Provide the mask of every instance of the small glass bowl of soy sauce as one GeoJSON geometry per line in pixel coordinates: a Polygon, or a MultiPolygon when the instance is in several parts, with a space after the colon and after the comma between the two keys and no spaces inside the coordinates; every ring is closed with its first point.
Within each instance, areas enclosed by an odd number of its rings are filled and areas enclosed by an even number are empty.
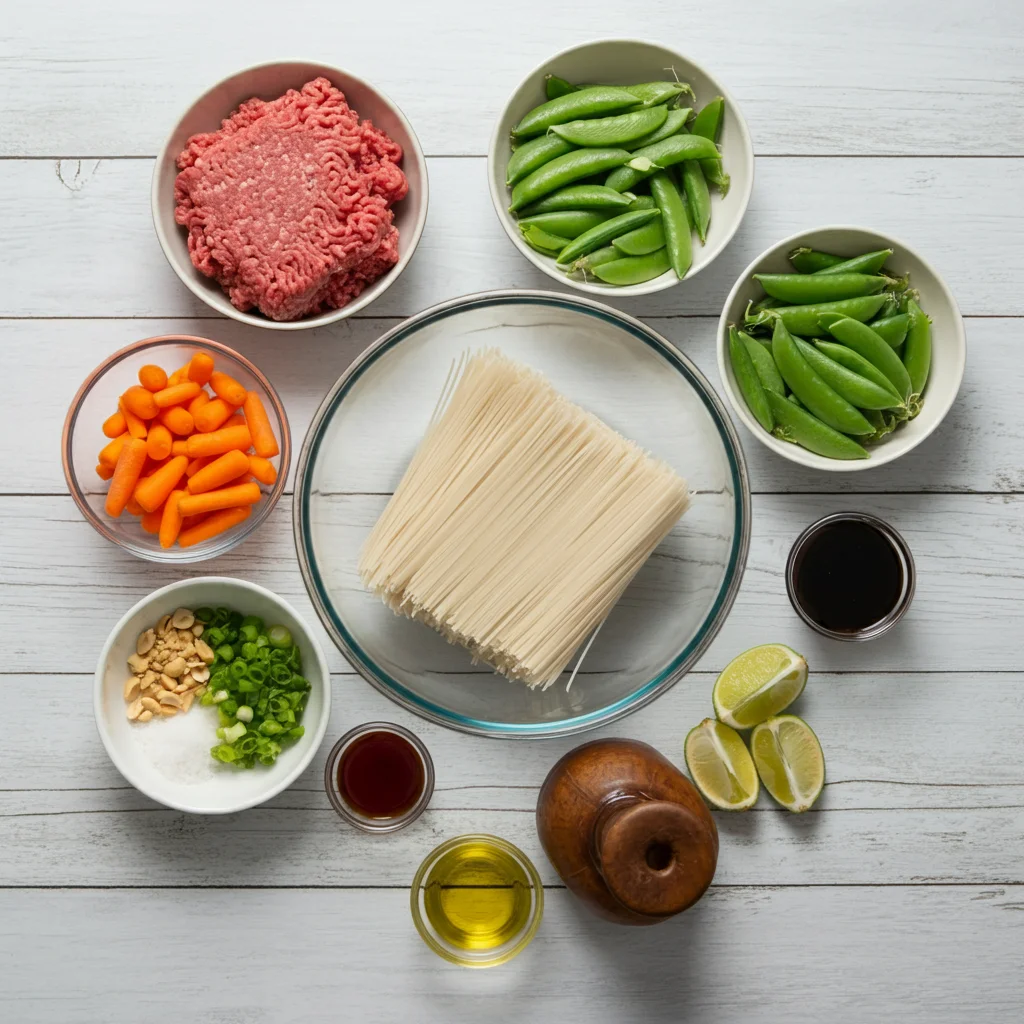
{"type": "Polygon", "coordinates": [[[827,516],[810,525],[794,543],[787,562],[786,577],[788,596],[795,610],[810,627],[824,636],[843,641],[866,641],[882,635],[894,626],[906,613],[915,592],[916,574],[912,554],[903,537],[883,520],[865,513],[843,512],[827,516]]]}

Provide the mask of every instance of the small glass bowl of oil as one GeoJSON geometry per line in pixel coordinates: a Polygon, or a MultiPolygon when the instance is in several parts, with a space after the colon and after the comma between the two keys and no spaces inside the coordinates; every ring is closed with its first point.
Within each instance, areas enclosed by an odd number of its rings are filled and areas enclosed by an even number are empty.
{"type": "Polygon", "coordinates": [[[420,865],[411,887],[411,910],[414,923],[424,941],[438,956],[458,965],[478,968],[498,965],[512,959],[528,945],[538,929],[543,913],[543,886],[535,867],[521,850],[504,840],[488,834],[471,834],[453,838],[435,848],[420,865]]]}

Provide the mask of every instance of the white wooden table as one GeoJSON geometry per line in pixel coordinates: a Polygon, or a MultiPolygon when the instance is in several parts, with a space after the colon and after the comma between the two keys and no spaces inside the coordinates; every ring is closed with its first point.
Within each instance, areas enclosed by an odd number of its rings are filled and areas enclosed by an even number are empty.
{"type": "MultiPolygon", "coordinates": [[[[574,4],[399,0],[389,6],[300,0],[219,4],[39,0],[5,5],[0,32],[0,461],[0,603],[3,613],[0,781],[0,1018],[9,1022],[549,1021],[587,1022],[1006,1021],[1019,1018],[1024,995],[1024,672],[1020,669],[1024,580],[1024,126],[1021,72],[1024,8],[1019,3],[849,2],[574,4]],[[970,357],[960,398],[939,433],[897,464],[853,476],[820,476],[775,458],[744,432],[754,494],[754,537],[742,590],[727,624],[697,670],[656,703],[611,730],[653,742],[678,763],[685,730],[710,712],[710,683],[729,657],[754,643],[781,640],[807,652],[813,675],[800,707],[823,741],[830,781],[813,812],[793,818],[766,799],[744,816],[717,815],[723,845],[715,887],[693,912],[655,929],[623,930],[594,921],[559,885],[534,836],[533,811],[538,783],[572,741],[509,743],[468,738],[414,719],[359,680],[321,632],[335,676],[331,738],[358,721],[384,716],[416,729],[432,749],[438,773],[435,802],[418,824],[394,838],[366,838],[341,825],[321,790],[322,755],[290,790],[261,808],[219,820],[186,816],[157,806],[130,789],[108,761],[92,726],[91,674],[105,634],[129,604],[180,574],[121,555],[91,530],[68,497],[59,462],[59,432],[68,401],[87,372],[112,350],[137,337],[176,332],[211,335],[243,350],[277,382],[299,440],[326,388],[363,347],[397,320],[454,294],[507,286],[551,287],[507,242],[489,206],[482,158],[493,118],[524,72],[555,50],[589,37],[627,34],[665,40],[716,71],[743,107],[755,141],[758,173],[749,212],[731,247],[698,279],[648,301],[621,303],[686,350],[717,387],[714,326],[729,285],[754,254],[789,232],[836,220],[878,226],[916,246],[946,277],[967,319],[970,357]],[[409,114],[429,157],[432,208],[413,264],[371,312],[328,330],[288,337],[211,317],[165,266],[149,217],[152,158],[178,112],[211,82],[250,62],[301,56],[347,67],[377,83],[409,114]],[[408,916],[408,883],[422,856],[440,839],[469,830],[498,832],[530,853],[548,883],[546,919],[534,944],[512,964],[482,973],[446,966],[420,942],[408,916]],[[911,613],[893,634],[865,646],[824,642],[801,625],[787,604],[781,572],[791,540],[817,515],[846,508],[877,511],[905,534],[917,559],[920,581],[911,613]]],[[[294,560],[288,494],[264,529],[233,554],[191,570],[244,576],[277,590],[316,623],[294,560]]]]}

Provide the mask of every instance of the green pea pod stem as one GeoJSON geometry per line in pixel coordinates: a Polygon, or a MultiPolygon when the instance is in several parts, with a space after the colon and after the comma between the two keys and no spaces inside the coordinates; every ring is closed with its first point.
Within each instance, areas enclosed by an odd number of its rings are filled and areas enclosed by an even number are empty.
{"type": "Polygon", "coordinates": [[[555,257],[572,239],[553,234],[536,225],[520,225],[520,230],[524,240],[531,248],[545,255],[555,257]]]}
{"type": "Polygon", "coordinates": [[[689,84],[673,81],[655,81],[646,83],[634,84],[622,87],[630,92],[643,107],[649,107],[664,103],[668,103],[684,93],[688,94],[692,97],[694,93],[689,84]]]}
{"type": "Polygon", "coordinates": [[[606,209],[622,211],[630,207],[636,197],[629,193],[621,193],[602,185],[586,184],[568,186],[548,195],[520,211],[521,218],[543,213],[570,210],[606,209]]]}
{"type": "Polygon", "coordinates": [[[510,211],[514,212],[545,196],[574,182],[612,168],[621,166],[631,159],[631,155],[624,149],[576,149],[548,161],[516,184],[512,191],[510,211]]]}
{"type": "Polygon", "coordinates": [[[772,434],[780,439],[797,444],[815,453],[828,458],[848,460],[870,458],[869,453],[857,442],[830,427],[801,406],[772,392],[766,392],[768,402],[777,422],[772,434]]]}
{"type": "Polygon", "coordinates": [[[790,333],[805,337],[825,337],[828,333],[819,320],[824,314],[835,314],[861,321],[870,320],[886,302],[886,292],[842,300],[804,305],[783,306],[773,309],[764,309],[757,312],[749,311],[744,322],[749,328],[770,325],[776,317],[781,317],[790,333]]]}
{"type": "Polygon", "coordinates": [[[860,439],[865,444],[876,444],[893,431],[900,421],[898,417],[889,412],[884,412],[876,410],[864,410],[864,415],[875,429],[872,434],[860,439]]]}
{"type": "Polygon", "coordinates": [[[805,247],[797,247],[790,252],[788,258],[796,271],[803,274],[814,274],[846,262],[846,258],[805,247]]]}
{"type": "Polygon", "coordinates": [[[801,305],[855,298],[880,292],[889,280],[883,276],[875,276],[856,273],[826,275],[782,274],[753,274],[754,278],[759,282],[769,296],[796,305],[801,305]]]}
{"type": "Polygon", "coordinates": [[[636,140],[631,144],[637,148],[642,148],[670,137],[682,131],[693,112],[691,108],[673,108],[668,111],[665,121],[660,127],[646,136],[636,140]]]}
{"type": "Polygon", "coordinates": [[[581,272],[585,275],[601,264],[611,262],[622,258],[622,253],[613,246],[609,245],[598,249],[574,261],[569,272],[581,272]]]}
{"type": "MultiPolygon", "coordinates": [[[[716,97],[698,112],[691,127],[692,134],[706,138],[717,143],[720,137],[724,118],[724,97],[716,97]]],[[[723,197],[728,193],[731,181],[729,175],[725,172],[721,156],[701,159],[701,167],[707,183],[717,189],[723,197]]]]}
{"type": "Polygon", "coordinates": [[[910,376],[900,358],[887,343],[866,324],[850,318],[832,314],[824,314],[821,318],[822,324],[834,338],[860,354],[884,374],[905,401],[910,398],[912,388],[910,376]]]}
{"type": "MultiPolygon", "coordinates": [[[[654,169],[662,169],[689,159],[700,159],[717,153],[717,148],[711,140],[690,134],[676,134],[655,144],[635,150],[631,155],[635,159],[647,159],[654,165],[654,169]]],[[[632,167],[621,166],[609,175],[604,184],[618,191],[625,191],[631,189],[652,172],[645,173],[632,167]]]]}
{"type": "Polygon", "coordinates": [[[670,261],[666,249],[663,248],[647,255],[623,258],[598,265],[593,272],[598,278],[606,283],[618,286],[637,284],[659,277],[671,269],[670,261]]]}
{"type": "Polygon", "coordinates": [[[637,96],[623,88],[614,86],[593,86],[576,90],[546,101],[528,112],[512,130],[512,135],[521,138],[541,134],[554,125],[563,124],[577,119],[595,117],[599,115],[621,112],[636,106],[637,96]]]}
{"type": "Polygon", "coordinates": [[[895,396],[893,392],[852,371],[802,339],[795,338],[798,349],[813,369],[830,387],[859,410],[883,410],[903,406],[902,400],[895,396]]]}
{"type": "Polygon", "coordinates": [[[809,411],[829,426],[844,433],[858,435],[872,433],[872,427],[858,410],[825,382],[804,358],[780,317],[775,323],[772,342],[772,355],[785,382],[809,411]]]}
{"type": "Polygon", "coordinates": [[[813,272],[817,275],[826,275],[842,273],[850,273],[877,274],[882,268],[887,260],[893,253],[893,249],[883,249],[851,258],[813,272]]]}
{"type": "Polygon", "coordinates": [[[579,90],[579,86],[575,85],[560,77],[552,74],[547,74],[545,77],[545,93],[548,100],[556,99],[562,96],[579,90]]]}
{"type": "Polygon", "coordinates": [[[535,226],[552,234],[562,236],[570,240],[606,220],[613,215],[612,211],[584,210],[567,210],[538,214],[533,216],[520,218],[519,223],[521,228],[535,226]]]}
{"type": "Polygon", "coordinates": [[[869,326],[892,347],[896,349],[904,342],[910,325],[910,318],[908,314],[900,313],[887,317],[876,319],[870,322],[869,326]]]}
{"type": "Polygon", "coordinates": [[[744,332],[736,330],[737,335],[742,343],[746,347],[764,390],[770,390],[781,395],[785,395],[785,384],[771,354],[770,347],[756,340],[744,332]]]}
{"type": "Polygon", "coordinates": [[[902,404],[903,400],[894,384],[874,365],[857,352],[847,346],[835,341],[818,339],[814,345],[822,352],[834,361],[881,387],[890,391],[894,399],[898,404],[902,404]]]}
{"type": "Polygon", "coordinates": [[[679,279],[684,278],[692,263],[692,246],[691,227],[685,200],[672,177],[667,171],[660,171],[650,178],[651,193],[662,215],[662,224],[666,240],[666,246],[672,267],[679,279]]]}
{"type": "Polygon", "coordinates": [[[632,210],[609,219],[579,236],[563,249],[558,258],[559,265],[566,265],[628,232],[661,216],[660,210],[632,210]]]}
{"type": "Polygon", "coordinates": [[[551,160],[570,152],[575,148],[571,143],[557,136],[542,136],[525,143],[516,149],[509,161],[506,174],[506,183],[511,187],[551,160]]]}
{"type": "Polygon", "coordinates": [[[612,245],[623,255],[636,256],[645,255],[662,248],[667,244],[661,218],[651,222],[614,239],[612,245]]]}
{"type": "Polygon", "coordinates": [[[912,417],[920,411],[921,399],[929,376],[931,359],[931,322],[913,297],[907,301],[907,312],[910,321],[902,358],[910,380],[911,394],[909,401],[912,417]]]}
{"type": "Polygon", "coordinates": [[[547,132],[559,135],[578,146],[601,147],[616,146],[632,143],[660,127],[667,118],[668,109],[665,104],[608,117],[579,120],[551,126],[547,132]]]}
{"type": "Polygon", "coordinates": [[[711,205],[708,187],[700,162],[696,160],[687,160],[682,163],[681,178],[688,208],[689,218],[696,232],[701,245],[705,244],[711,217],[711,205]]]}
{"type": "Polygon", "coordinates": [[[730,360],[735,378],[749,410],[765,430],[770,432],[774,426],[774,418],[759,374],[752,360],[749,352],[735,326],[729,325],[729,344],[730,360]]]}

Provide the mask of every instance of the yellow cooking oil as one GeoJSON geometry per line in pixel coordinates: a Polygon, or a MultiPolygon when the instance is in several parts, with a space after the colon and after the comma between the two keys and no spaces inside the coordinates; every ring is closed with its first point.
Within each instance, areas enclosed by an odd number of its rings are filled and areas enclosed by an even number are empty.
{"type": "Polygon", "coordinates": [[[424,881],[423,904],[425,915],[442,940],[459,949],[479,951],[496,949],[517,936],[529,922],[532,907],[531,882],[522,865],[501,847],[471,836],[447,851],[432,865],[424,881]]]}

